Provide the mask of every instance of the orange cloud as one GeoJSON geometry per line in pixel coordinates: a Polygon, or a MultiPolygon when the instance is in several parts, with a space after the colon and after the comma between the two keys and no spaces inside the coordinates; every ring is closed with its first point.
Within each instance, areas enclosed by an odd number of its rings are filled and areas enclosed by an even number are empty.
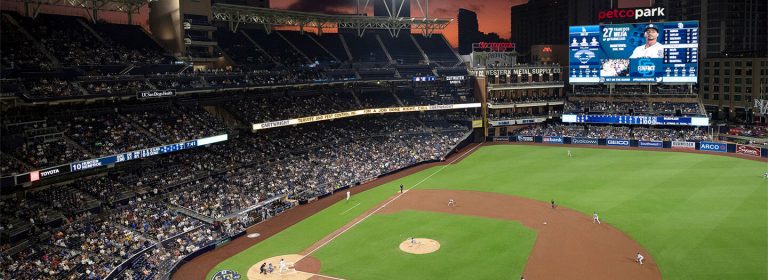
{"type": "MultiPolygon", "coordinates": [[[[457,19],[458,9],[462,8],[474,11],[478,14],[478,22],[480,31],[487,33],[493,32],[504,38],[510,38],[510,8],[514,5],[525,3],[529,0],[487,0],[483,1],[457,0],[443,0],[441,1],[431,1],[429,8],[429,17],[450,18],[455,19],[442,33],[451,44],[456,48],[458,42],[457,19]]],[[[270,4],[272,8],[279,9],[298,9],[306,11],[326,12],[330,11],[354,13],[356,2],[352,1],[347,2],[343,1],[326,0],[318,1],[325,5],[309,4],[317,0],[272,0],[270,4]]],[[[415,17],[419,17],[423,16],[415,0],[411,0],[411,16],[415,17]]],[[[367,14],[373,14],[370,9],[367,14]]],[[[371,3],[368,7],[372,7],[371,3]]]]}

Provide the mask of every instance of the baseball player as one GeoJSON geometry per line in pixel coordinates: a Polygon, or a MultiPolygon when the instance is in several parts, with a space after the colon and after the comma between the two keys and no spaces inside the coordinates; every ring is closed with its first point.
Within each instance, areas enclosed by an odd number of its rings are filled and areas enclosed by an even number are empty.
{"type": "Polygon", "coordinates": [[[601,222],[600,222],[598,214],[595,212],[593,212],[593,223],[601,224],[601,222]]]}
{"type": "Polygon", "coordinates": [[[555,209],[556,205],[554,200],[552,198],[551,203],[551,208],[554,209],[555,209]]]}
{"type": "Polygon", "coordinates": [[[763,175],[764,179],[768,179],[768,172],[764,172],[763,175]]]}
{"type": "Polygon", "coordinates": [[[347,191],[346,194],[346,200],[348,201],[350,198],[350,194],[351,196],[350,191],[347,191]]]}
{"type": "Polygon", "coordinates": [[[572,157],[572,153],[571,150],[567,150],[567,153],[568,157],[572,157]]]}
{"type": "Polygon", "coordinates": [[[637,252],[636,257],[636,262],[637,262],[642,265],[643,264],[644,256],[639,253],[641,252],[637,252]]]}
{"type": "Polygon", "coordinates": [[[448,206],[455,206],[455,202],[454,199],[450,198],[448,202],[448,206]]]}
{"type": "Polygon", "coordinates": [[[284,270],[287,270],[287,267],[285,262],[284,259],[281,259],[279,265],[280,267],[279,270],[281,274],[284,270]]]}
{"type": "Polygon", "coordinates": [[[411,239],[411,246],[415,245],[416,243],[415,238],[413,237],[409,238],[411,239]]]}
{"type": "Polygon", "coordinates": [[[400,186],[400,193],[404,193],[403,192],[404,187],[402,183],[400,186]]]}
{"type": "Polygon", "coordinates": [[[260,274],[265,274],[265,275],[267,274],[266,263],[263,263],[260,267],[260,274]]]}

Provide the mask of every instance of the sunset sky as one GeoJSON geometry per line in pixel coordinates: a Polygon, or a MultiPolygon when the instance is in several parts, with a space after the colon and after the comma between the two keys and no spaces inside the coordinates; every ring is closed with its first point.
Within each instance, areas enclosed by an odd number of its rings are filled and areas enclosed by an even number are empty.
{"type": "MultiPolygon", "coordinates": [[[[443,32],[450,43],[455,47],[458,41],[457,26],[456,20],[459,8],[462,8],[474,11],[478,14],[478,19],[480,31],[485,33],[492,32],[498,33],[502,38],[509,38],[510,34],[510,9],[513,5],[517,5],[528,2],[528,0],[485,0],[481,1],[463,0],[441,0],[437,1],[430,1],[429,6],[429,17],[450,18],[455,20],[443,32]]],[[[270,4],[272,8],[279,9],[299,10],[310,12],[337,13],[355,13],[356,0],[271,0],[270,4]]],[[[415,0],[411,0],[412,4],[411,16],[416,17],[420,17],[421,13],[415,0]]],[[[371,0],[369,7],[372,7],[373,1],[382,1],[380,0],[371,0]]],[[[371,9],[367,14],[372,15],[372,8],[371,9]]],[[[366,1],[361,0],[361,4],[366,1]]]]}
{"type": "MultiPolygon", "coordinates": [[[[517,5],[528,2],[528,0],[442,0],[436,1],[429,2],[429,17],[449,18],[455,20],[443,32],[450,43],[456,48],[458,42],[457,21],[458,9],[462,8],[474,11],[478,14],[479,30],[486,33],[493,32],[504,38],[510,38],[510,9],[513,5],[517,5]]],[[[270,0],[271,8],[326,13],[354,13],[357,0],[270,0]]],[[[42,13],[51,13],[86,17],[84,10],[70,7],[54,6],[46,6],[42,8],[42,13]]],[[[113,23],[128,23],[124,13],[101,12],[101,18],[113,23]]],[[[1,0],[4,9],[14,9],[23,14],[23,6],[21,2],[10,0],[1,0]]],[[[148,29],[148,7],[144,6],[141,13],[134,16],[134,22],[144,25],[148,29]]],[[[416,17],[422,17],[421,13],[415,0],[411,0],[411,16],[416,17]]],[[[368,14],[372,15],[373,2],[382,0],[370,0],[368,14]]],[[[362,4],[366,0],[360,0],[362,4]]],[[[425,0],[421,0],[423,5],[425,0]]]]}

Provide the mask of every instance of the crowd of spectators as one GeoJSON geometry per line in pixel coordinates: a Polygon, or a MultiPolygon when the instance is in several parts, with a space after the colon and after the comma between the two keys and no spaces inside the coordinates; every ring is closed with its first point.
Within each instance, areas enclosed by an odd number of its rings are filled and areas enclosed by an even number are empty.
{"type": "MultiPolygon", "coordinates": [[[[349,118],[331,122],[319,122],[291,127],[275,128],[231,138],[225,142],[120,165],[101,174],[26,192],[21,200],[3,197],[1,204],[15,211],[0,224],[4,230],[13,230],[32,225],[34,236],[46,237],[38,240],[31,239],[32,245],[14,257],[19,260],[3,266],[4,274],[58,279],[79,278],[102,279],[120,264],[144,249],[150,248],[137,257],[120,276],[129,279],[155,278],[166,273],[179,259],[196,250],[292,207],[296,202],[329,193],[340,187],[364,182],[386,173],[424,161],[439,160],[468,132],[471,112],[425,112],[349,118]],[[222,221],[210,225],[199,220],[200,216],[222,221]],[[67,252],[52,259],[41,252],[67,252]],[[264,207],[252,209],[271,198],[279,198],[264,207]],[[64,222],[60,224],[48,223],[57,217],[64,222]]],[[[188,102],[161,106],[154,103],[139,107],[130,105],[114,108],[100,108],[79,112],[65,111],[26,123],[23,118],[9,118],[26,124],[4,126],[5,131],[21,137],[35,137],[52,132],[73,147],[82,146],[81,156],[99,156],[176,140],[210,135],[212,128],[224,125],[218,117],[203,116],[207,111],[198,104],[188,102]],[[148,144],[136,146],[135,142],[148,144]]],[[[67,162],[50,159],[48,166],[67,162]]],[[[324,96],[314,100],[333,99],[324,96]]]]}
{"type": "Polygon", "coordinates": [[[604,85],[579,85],[574,87],[570,94],[579,96],[602,95],[614,95],[625,96],[638,95],[651,96],[655,95],[674,96],[680,96],[689,95],[699,91],[695,88],[691,89],[690,87],[678,85],[668,85],[652,86],[649,88],[648,86],[630,85],[614,85],[613,91],[609,87],[604,85]]]}
{"type": "Polygon", "coordinates": [[[568,137],[577,137],[588,138],[640,140],[647,141],[712,141],[711,137],[705,129],[683,127],[679,128],[666,128],[617,126],[605,125],[600,126],[596,125],[572,125],[550,124],[540,124],[526,127],[510,132],[511,135],[561,136],[568,137]]]}
{"type": "Polygon", "coordinates": [[[558,101],[562,101],[564,98],[557,96],[521,96],[517,97],[505,96],[493,96],[488,99],[490,99],[490,103],[495,104],[509,104],[532,103],[537,102],[558,101]]]}
{"type": "Polygon", "coordinates": [[[768,137],[768,126],[748,126],[743,125],[734,127],[729,130],[728,134],[742,136],[758,138],[764,138],[768,137]]]}

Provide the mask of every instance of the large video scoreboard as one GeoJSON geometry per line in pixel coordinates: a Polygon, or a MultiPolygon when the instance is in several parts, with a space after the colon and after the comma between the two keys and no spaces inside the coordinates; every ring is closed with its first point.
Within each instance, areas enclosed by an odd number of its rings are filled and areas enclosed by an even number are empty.
{"type": "Polygon", "coordinates": [[[696,83],[698,74],[698,49],[699,37],[697,21],[677,22],[643,23],[581,26],[570,26],[569,31],[569,79],[572,84],[586,83],[590,84],[599,83],[696,83]]]}

